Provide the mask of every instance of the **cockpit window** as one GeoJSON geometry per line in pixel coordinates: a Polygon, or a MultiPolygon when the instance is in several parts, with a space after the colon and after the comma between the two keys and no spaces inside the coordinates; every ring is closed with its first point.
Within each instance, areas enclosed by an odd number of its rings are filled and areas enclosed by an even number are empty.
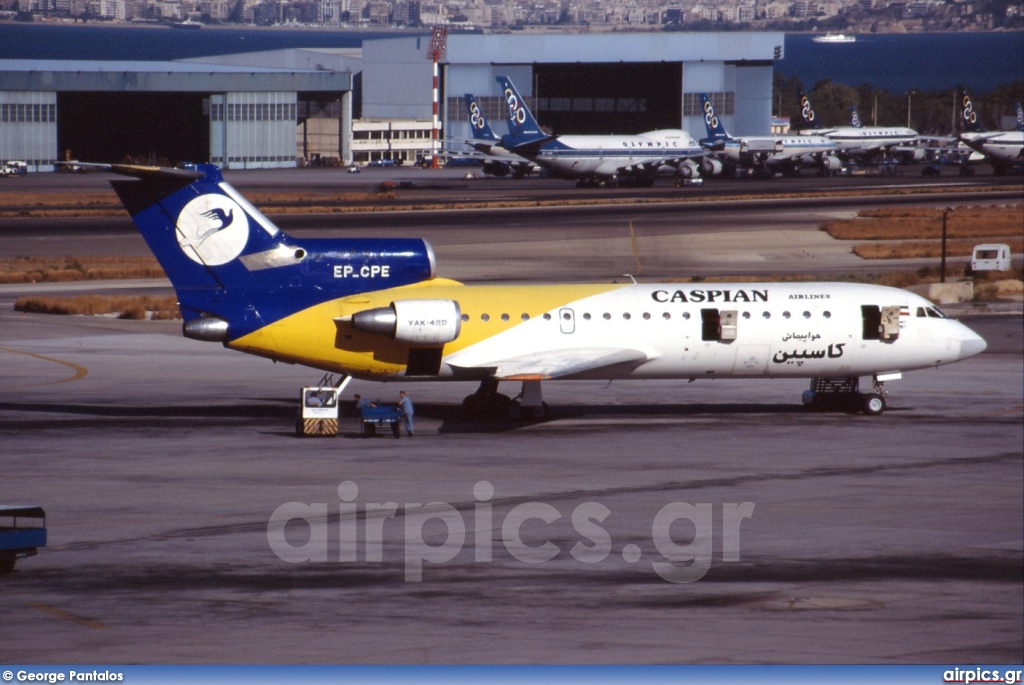
{"type": "Polygon", "coordinates": [[[932,307],[928,307],[926,310],[929,318],[938,318],[942,319],[947,318],[943,313],[936,308],[932,307]]]}
{"type": "Polygon", "coordinates": [[[916,310],[916,317],[920,318],[924,318],[926,317],[925,308],[923,307],[917,307],[916,310]]]}

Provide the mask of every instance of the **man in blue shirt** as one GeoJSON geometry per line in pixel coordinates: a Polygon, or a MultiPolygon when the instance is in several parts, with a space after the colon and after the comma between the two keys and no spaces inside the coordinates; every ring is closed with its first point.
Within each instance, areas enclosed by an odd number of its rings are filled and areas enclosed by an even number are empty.
{"type": "Polygon", "coordinates": [[[412,402],[407,396],[405,391],[401,391],[400,394],[399,406],[401,409],[406,429],[409,436],[413,436],[413,419],[414,411],[412,402]]]}

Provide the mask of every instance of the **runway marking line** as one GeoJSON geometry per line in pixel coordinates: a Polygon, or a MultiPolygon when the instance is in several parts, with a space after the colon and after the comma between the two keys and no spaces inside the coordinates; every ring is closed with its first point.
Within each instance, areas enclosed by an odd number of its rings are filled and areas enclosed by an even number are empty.
{"type": "Polygon", "coordinates": [[[0,386],[0,389],[11,389],[32,387],[63,383],[78,380],[85,377],[89,372],[86,368],[74,363],[34,353],[17,350],[5,347],[0,347],[0,351],[24,355],[66,366],[75,370],[75,374],[59,380],[8,386],[0,386]]]}
{"type": "Polygon", "coordinates": [[[57,617],[68,620],[93,629],[107,629],[106,625],[61,609],[37,602],[30,602],[29,606],[57,617]]]}

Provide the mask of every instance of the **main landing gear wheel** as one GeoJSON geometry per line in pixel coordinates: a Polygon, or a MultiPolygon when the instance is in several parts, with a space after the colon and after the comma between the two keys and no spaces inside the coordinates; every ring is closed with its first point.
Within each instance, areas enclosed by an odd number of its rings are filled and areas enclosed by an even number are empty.
{"type": "Polygon", "coordinates": [[[886,408],[886,404],[882,395],[876,393],[864,394],[861,402],[863,402],[862,406],[864,413],[870,416],[877,416],[882,414],[886,408]]]}
{"type": "Polygon", "coordinates": [[[546,418],[549,413],[549,408],[546,402],[541,404],[543,405],[526,408],[532,418],[538,420],[546,418]]]}
{"type": "Polygon", "coordinates": [[[490,417],[495,418],[514,418],[510,412],[514,409],[518,412],[518,406],[513,403],[512,399],[505,395],[496,393],[487,394],[478,392],[468,396],[462,401],[464,411],[469,418],[477,419],[490,417]]]}

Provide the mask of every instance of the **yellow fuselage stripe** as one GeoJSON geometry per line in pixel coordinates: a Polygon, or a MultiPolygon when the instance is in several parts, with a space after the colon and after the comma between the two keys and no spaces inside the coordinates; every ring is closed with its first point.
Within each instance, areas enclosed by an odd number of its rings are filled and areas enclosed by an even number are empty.
{"type": "Polygon", "coordinates": [[[356,330],[349,322],[336,323],[334,319],[350,316],[360,311],[387,306],[395,300],[426,299],[449,299],[458,302],[464,317],[459,336],[455,341],[444,345],[443,355],[447,356],[523,324],[525,314],[530,320],[549,312],[556,317],[557,309],[578,300],[624,287],[612,284],[586,285],[480,286],[465,286],[443,278],[419,284],[339,298],[303,310],[231,342],[228,347],[257,355],[362,377],[389,376],[403,371],[407,363],[410,345],[396,342],[385,336],[356,330]]]}

